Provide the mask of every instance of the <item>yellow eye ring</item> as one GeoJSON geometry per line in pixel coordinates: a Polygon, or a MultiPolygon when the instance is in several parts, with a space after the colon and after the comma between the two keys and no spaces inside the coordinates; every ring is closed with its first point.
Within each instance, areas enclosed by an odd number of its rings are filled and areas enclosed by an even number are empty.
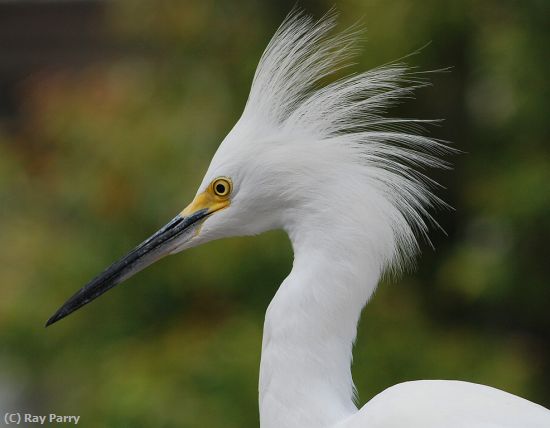
{"type": "Polygon", "coordinates": [[[225,177],[221,177],[216,179],[212,182],[212,189],[215,195],[219,197],[228,197],[232,190],[232,183],[230,179],[225,177]]]}

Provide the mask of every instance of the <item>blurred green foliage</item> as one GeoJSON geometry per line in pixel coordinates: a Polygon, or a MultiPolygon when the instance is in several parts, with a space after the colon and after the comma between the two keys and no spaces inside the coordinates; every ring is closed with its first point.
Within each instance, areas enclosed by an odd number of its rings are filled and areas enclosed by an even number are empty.
{"type": "MultiPolygon", "coordinates": [[[[83,67],[43,71],[26,80],[21,90],[22,120],[19,129],[0,128],[0,370],[0,406],[37,412],[81,415],[81,425],[88,427],[257,427],[257,378],[264,310],[291,266],[292,252],[283,232],[218,242],[163,260],[78,313],[45,331],[42,326],[49,315],[81,285],[180,211],[190,201],[217,146],[241,112],[259,54],[294,2],[141,0],[108,3],[108,16],[113,42],[140,47],[137,51],[83,67]]],[[[406,60],[424,70],[452,67],[450,71],[432,75],[434,86],[418,92],[417,99],[398,109],[399,114],[424,118],[446,118],[431,134],[451,141],[465,153],[453,159],[455,171],[432,174],[448,188],[439,194],[457,210],[436,214],[448,234],[433,232],[434,252],[427,244],[417,271],[381,287],[363,315],[355,350],[354,375],[362,403],[391,384],[418,378],[456,378],[492,385],[550,406],[550,299],[548,249],[550,234],[550,161],[548,139],[549,98],[547,49],[550,31],[544,20],[549,8],[546,1],[349,0],[337,2],[343,27],[361,17],[369,40],[359,59],[358,70],[402,57],[431,41],[430,45],[406,60]]],[[[330,2],[303,2],[307,10],[319,16],[331,6],[330,2]]]]}

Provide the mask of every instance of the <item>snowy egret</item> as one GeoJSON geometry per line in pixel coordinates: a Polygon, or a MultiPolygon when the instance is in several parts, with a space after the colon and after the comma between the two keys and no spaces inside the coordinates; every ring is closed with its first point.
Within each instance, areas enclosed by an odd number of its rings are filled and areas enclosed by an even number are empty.
{"type": "Polygon", "coordinates": [[[492,387],[457,381],[425,380],[397,384],[374,397],[359,411],[353,403],[354,388],[350,368],[353,344],[360,314],[384,272],[404,266],[417,252],[417,236],[427,234],[430,207],[441,202],[430,192],[430,181],[419,171],[419,167],[445,167],[439,156],[448,150],[445,145],[420,134],[419,120],[383,117],[386,108],[424,83],[418,75],[397,62],[321,86],[320,81],[345,65],[353,52],[354,30],[330,36],[336,18],[332,12],[317,22],[300,12],[293,12],[277,31],[260,60],[243,115],[218,148],[193,201],[168,224],[77,292],[48,320],[47,326],[61,319],[160,258],[218,238],[259,233],[276,228],[284,229],[291,239],[295,257],[292,271],[281,285],[268,308],[265,319],[259,386],[260,427],[265,428],[369,428],[377,427],[438,428],[550,427],[550,410],[492,387]]]}

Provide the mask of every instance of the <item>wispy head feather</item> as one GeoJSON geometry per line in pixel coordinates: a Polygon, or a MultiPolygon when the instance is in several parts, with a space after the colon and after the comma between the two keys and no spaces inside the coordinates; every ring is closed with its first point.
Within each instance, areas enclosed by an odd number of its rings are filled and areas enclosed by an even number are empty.
{"type": "Polygon", "coordinates": [[[236,128],[255,128],[267,135],[279,135],[278,139],[293,142],[284,146],[290,153],[305,143],[311,152],[307,162],[315,162],[323,150],[329,150],[332,164],[319,162],[319,175],[328,170],[354,171],[354,181],[363,183],[361,188],[363,203],[359,204],[355,214],[358,221],[366,220],[370,228],[386,231],[372,239],[382,268],[399,268],[418,251],[417,237],[427,237],[429,223],[435,223],[429,211],[435,205],[444,204],[430,190],[435,184],[421,172],[427,167],[443,168],[448,166],[439,157],[451,150],[444,143],[422,135],[424,120],[385,117],[388,109],[405,98],[409,98],[414,90],[427,84],[421,73],[413,72],[403,63],[395,62],[358,74],[349,75],[322,86],[323,82],[330,79],[335,72],[349,65],[349,61],[356,53],[357,30],[353,28],[335,35],[330,35],[336,24],[336,13],[330,12],[318,21],[296,10],[283,22],[261,57],[243,115],[236,128]]]}

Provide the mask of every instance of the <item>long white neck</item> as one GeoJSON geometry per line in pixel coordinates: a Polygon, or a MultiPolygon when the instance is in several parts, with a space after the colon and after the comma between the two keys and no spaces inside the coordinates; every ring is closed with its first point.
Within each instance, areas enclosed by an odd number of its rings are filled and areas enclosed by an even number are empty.
{"type": "Polygon", "coordinates": [[[318,428],[329,427],[357,410],[353,401],[354,389],[351,371],[352,348],[361,311],[377,284],[381,272],[374,254],[369,253],[368,237],[353,233],[349,224],[336,225],[331,217],[331,236],[319,234],[316,230],[328,229],[301,225],[288,230],[294,248],[295,258],[292,271],[282,284],[268,308],[265,320],[259,386],[260,428],[318,428]],[[308,233],[294,232],[308,229],[308,233]]]}

